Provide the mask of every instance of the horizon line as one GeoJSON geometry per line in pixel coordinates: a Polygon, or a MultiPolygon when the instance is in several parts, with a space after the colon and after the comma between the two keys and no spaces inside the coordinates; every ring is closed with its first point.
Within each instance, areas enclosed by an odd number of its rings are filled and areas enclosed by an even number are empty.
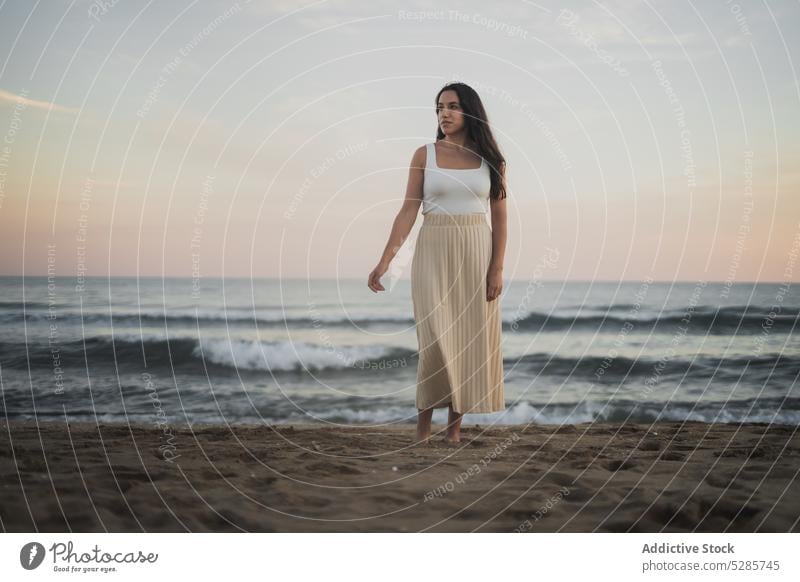
{"type": "MultiPolygon", "coordinates": [[[[302,277],[253,277],[237,275],[225,276],[204,276],[197,278],[191,275],[114,275],[110,276],[100,275],[82,276],[82,280],[135,279],[148,279],[201,280],[240,280],[267,281],[283,280],[288,281],[362,281],[366,279],[359,277],[316,277],[312,278],[302,277]]],[[[535,280],[548,283],[644,283],[648,281],[641,279],[549,279],[541,278],[535,280]]],[[[69,279],[76,280],[79,278],[73,275],[21,274],[12,275],[8,274],[0,274],[0,278],[5,279],[11,278],[62,279],[69,279]]],[[[776,284],[791,283],[791,281],[782,280],[772,281],[746,281],[706,280],[705,284],[776,284]]],[[[653,279],[649,283],[696,283],[703,280],[690,279],[672,280],[666,279],[653,279]]],[[[515,278],[505,280],[511,282],[529,282],[533,279],[515,278]]],[[[410,278],[402,278],[398,280],[410,282],[410,278]]]]}

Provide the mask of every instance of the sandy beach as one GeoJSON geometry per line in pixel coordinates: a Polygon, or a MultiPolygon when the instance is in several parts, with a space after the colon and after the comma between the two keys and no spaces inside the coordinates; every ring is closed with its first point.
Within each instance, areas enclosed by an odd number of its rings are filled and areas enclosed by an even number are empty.
{"type": "Polygon", "coordinates": [[[464,425],[461,445],[412,446],[413,425],[386,427],[294,425],[176,428],[167,431],[151,426],[114,424],[10,422],[0,429],[1,492],[0,515],[4,531],[249,531],[272,532],[347,531],[370,532],[516,532],[652,532],[671,531],[732,532],[787,532],[800,530],[800,439],[794,426],[679,423],[617,425],[605,424],[487,427],[464,425]]]}

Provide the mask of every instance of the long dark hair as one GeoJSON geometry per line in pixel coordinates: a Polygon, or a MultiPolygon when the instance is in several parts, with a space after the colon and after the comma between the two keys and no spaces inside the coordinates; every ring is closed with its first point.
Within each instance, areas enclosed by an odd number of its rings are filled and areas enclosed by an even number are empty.
{"type": "MultiPolygon", "coordinates": [[[[440,89],[435,98],[435,107],[438,107],[439,96],[445,91],[454,90],[458,95],[463,115],[468,139],[475,143],[477,154],[484,158],[489,166],[491,181],[490,198],[498,200],[506,198],[507,194],[500,173],[501,167],[505,165],[505,159],[500,151],[489,125],[487,113],[479,96],[475,90],[466,84],[455,82],[446,85],[440,89]]],[[[437,122],[437,142],[446,136],[437,122]]]]}

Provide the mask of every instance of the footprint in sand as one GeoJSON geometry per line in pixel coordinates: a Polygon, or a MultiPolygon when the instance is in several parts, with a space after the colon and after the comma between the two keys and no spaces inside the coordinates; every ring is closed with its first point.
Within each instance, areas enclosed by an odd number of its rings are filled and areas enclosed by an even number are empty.
{"type": "Polygon", "coordinates": [[[551,472],[545,477],[550,480],[556,484],[561,486],[572,487],[574,483],[574,478],[570,474],[558,472],[551,472]]]}
{"type": "Polygon", "coordinates": [[[660,457],[660,460],[671,461],[685,461],[686,455],[682,453],[673,451],[663,453],[660,457]]]}
{"type": "Polygon", "coordinates": [[[583,488],[568,485],[569,490],[569,494],[563,496],[563,501],[574,502],[584,502],[590,499],[593,494],[590,490],[583,488]]]}
{"type": "Polygon", "coordinates": [[[675,503],[668,501],[658,503],[649,509],[645,515],[646,519],[652,522],[660,528],[682,529],[693,530],[696,526],[699,517],[695,509],[689,503],[685,504],[675,503]]]}
{"type": "Polygon", "coordinates": [[[701,499],[699,502],[699,514],[707,518],[720,517],[725,519],[732,523],[739,523],[749,520],[762,510],[754,506],[740,503],[730,500],[719,498],[721,499],[701,499]]]}
{"type": "Polygon", "coordinates": [[[647,440],[639,443],[637,449],[644,451],[657,451],[661,449],[663,445],[659,441],[651,440],[647,440]]]}
{"type": "Polygon", "coordinates": [[[719,472],[710,473],[704,477],[704,481],[711,486],[724,489],[729,487],[735,489],[741,487],[737,483],[734,473],[717,471],[719,472]]]}
{"type": "Polygon", "coordinates": [[[606,469],[613,472],[625,470],[629,470],[636,467],[637,465],[636,463],[630,460],[619,459],[615,459],[607,462],[603,465],[606,469]]]}

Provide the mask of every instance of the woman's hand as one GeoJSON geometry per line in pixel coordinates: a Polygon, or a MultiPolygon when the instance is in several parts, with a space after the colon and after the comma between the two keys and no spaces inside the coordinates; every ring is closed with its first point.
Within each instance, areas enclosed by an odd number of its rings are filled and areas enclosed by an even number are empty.
{"type": "Polygon", "coordinates": [[[376,293],[380,291],[386,291],[380,281],[381,276],[388,270],[388,266],[383,263],[379,263],[373,270],[370,274],[368,280],[368,286],[372,291],[376,293]]]}
{"type": "Polygon", "coordinates": [[[491,301],[497,298],[501,294],[503,285],[502,278],[502,268],[490,268],[487,275],[487,286],[486,295],[487,301],[491,301]]]}

